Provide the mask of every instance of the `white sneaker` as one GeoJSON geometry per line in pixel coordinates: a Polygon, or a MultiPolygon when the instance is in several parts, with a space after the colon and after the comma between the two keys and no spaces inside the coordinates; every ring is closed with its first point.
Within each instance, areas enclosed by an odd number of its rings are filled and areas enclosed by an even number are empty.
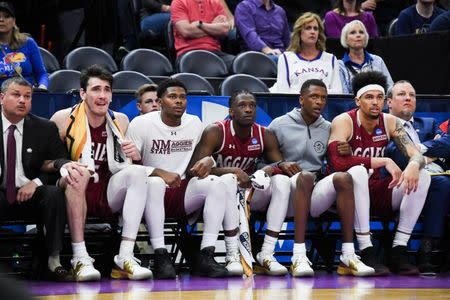
{"type": "Polygon", "coordinates": [[[312,264],[309,260],[306,255],[302,255],[300,256],[292,257],[292,266],[291,264],[290,269],[291,274],[295,277],[299,277],[314,276],[314,270],[311,268],[312,264]]]}
{"type": "Polygon", "coordinates": [[[366,276],[374,275],[375,274],[375,270],[373,268],[366,265],[360,260],[360,257],[353,253],[352,255],[340,256],[340,262],[341,262],[336,272],[340,275],[366,276]]]}
{"type": "Polygon", "coordinates": [[[282,265],[274,258],[273,254],[268,254],[261,252],[259,252],[256,257],[257,265],[256,264],[254,270],[256,274],[264,274],[277,276],[286,275],[288,272],[287,268],[282,265]]]}
{"type": "Polygon", "coordinates": [[[100,272],[96,269],[95,269],[93,265],[94,259],[88,256],[85,256],[81,257],[73,257],[71,261],[72,266],[72,270],[71,271],[76,281],[95,281],[100,280],[101,276],[100,272]]]}
{"type": "Polygon", "coordinates": [[[242,276],[244,272],[243,267],[240,261],[240,258],[238,253],[231,255],[227,255],[225,260],[226,262],[226,266],[225,266],[228,271],[228,274],[231,276],[242,276]]]}
{"type": "Polygon", "coordinates": [[[111,272],[111,278],[116,279],[122,279],[139,280],[151,278],[153,274],[150,269],[146,268],[140,266],[141,261],[133,256],[126,257],[121,259],[118,254],[114,258],[115,265],[111,272]]]}

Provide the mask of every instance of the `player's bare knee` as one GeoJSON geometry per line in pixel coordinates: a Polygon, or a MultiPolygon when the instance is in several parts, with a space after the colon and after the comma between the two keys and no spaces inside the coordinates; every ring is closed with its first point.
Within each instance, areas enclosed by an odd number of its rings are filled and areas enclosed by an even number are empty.
{"type": "Polygon", "coordinates": [[[296,183],[297,189],[310,189],[314,184],[314,178],[315,178],[314,174],[308,171],[303,171],[298,175],[296,183]]]}
{"type": "Polygon", "coordinates": [[[353,189],[353,181],[352,177],[349,173],[345,172],[336,172],[333,176],[333,184],[334,186],[336,191],[340,192],[341,191],[352,191],[353,189]]]}

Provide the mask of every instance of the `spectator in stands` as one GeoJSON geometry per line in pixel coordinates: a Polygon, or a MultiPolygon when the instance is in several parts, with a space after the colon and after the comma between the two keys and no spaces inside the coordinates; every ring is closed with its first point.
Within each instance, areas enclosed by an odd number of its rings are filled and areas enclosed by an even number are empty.
{"type": "Polygon", "coordinates": [[[401,10],[412,4],[416,2],[415,0],[391,0],[387,1],[371,0],[367,0],[361,3],[361,8],[365,11],[373,13],[378,29],[379,36],[386,36],[387,34],[389,24],[392,20],[397,18],[401,10]]]}
{"type": "Polygon", "coordinates": [[[446,31],[450,30],[450,11],[448,11],[446,12],[441,14],[432,21],[430,27],[430,32],[441,31],[446,31]]]}
{"type": "Polygon", "coordinates": [[[374,16],[371,12],[366,12],[361,9],[361,0],[338,0],[337,3],[336,8],[326,13],[324,19],[325,33],[328,38],[335,38],[337,39],[341,37],[341,32],[344,26],[348,23],[354,20],[359,20],[364,24],[366,28],[370,38],[378,37],[378,31],[374,16]]]}
{"type": "Polygon", "coordinates": [[[406,275],[415,275],[420,272],[416,267],[409,263],[407,251],[407,243],[425,202],[430,182],[430,176],[424,168],[425,160],[406,133],[400,120],[394,116],[381,112],[384,106],[386,79],[382,73],[375,71],[369,71],[356,74],[352,82],[357,108],[339,115],[331,123],[331,134],[328,146],[328,153],[330,168],[334,171],[347,171],[359,179],[353,182],[356,200],[356,206],[364,207],[359,214],[359,226],[355,226],[356,235],[361,253],[361,258],[364,263],[374,268],[377,273],[388,273],[387,269],[380,262],[371,241],[370,230],[369,214],[390,217],[394,211],[399,210],[399,220],[389,257],[389,264],[391,272],[406,275]],[[391,158],[385,157],[384,151],[390,139],[400,148],[409,161],[403,173],[391,158]],[[352,155],[342,155],[338,153],[338,142],[348,142],[352,150],[352,155]]]}
{"type": "MultiPolygon", "coordinates": [[[[374,274],[375,270],[371,267],[366,266],[355,254],[353,240],[354,216],[360,215],[355,209],[355,201],[353,190],[353,182],[360,178],[352,178],[348,172],[336,172],[332,174],[324,174],[323,166],[326,155],[326,147],[330,134],[330,123],[323,118],[321,114],[325,107],[328,95],[325,84],[319,79],[311,79],[304,82],[300,91],[299,103],[301,108],[295,108],[290,112],[273,120],[269,128],[275,135],[284,159],[295,162],[288,164],[289,168],[282,171],[290,177],[291,202],[288,211],[288,215],[294,215],[295,227],[294,245],[291,269],[292,276],[310,276],[314,274],[309,260],[306,255],[305,236],[308,214],[316,218],[335,204],[342,223],[342,254],[339,259],[341,263],[337,271],[339,275],[369,276],[374,274]]],[[[342,149],[343,153],[349,154],[351,149],[342,149]]]]}
{"type": "Polygon", "coordinates": [[[243,49],[262,52],[267,55],[276,62],[278,61],[278,56],[287,49],[290,43],[290,32],[286,14],[283,8],[275,3],[271,0],[244,0],[238,4],[235,12],[237,28],[244,42],[243,49]]]}
{"type": "Polygon", "coordinates": [[[351,84],[354,76],[358,73],[366,71],[379,71],[386,75],[388,87],[391,87],[393,83],[390,73],[382,58],[374,54],[371,54],[365,50],[367,46],[369,38],[368,34],[364,25],[360,20],[355,20],[348,23],[343,27],[340,41],[342,46],[349,51],[343,55],[345,56],[339,61],[340,77],[342,84],[343,93],[349,94],[353,93],[351,84]]]}
{"type": "Polygon", "coordinates": [[[296,20],[294,27],[290,44],[286,52],[281,55],[278,61],[278,69],[277,80],[273,87],[269,90],[274,93],[291,93],[298,94],[303,83],[309,79],[321,79],[326,85],[330,94],[339,94],[343,91],[339,75],[339,69],[338,62],[335,56],[325,51],[325,38],[323,23],[318,15],[311,13],[305,13],[296,20]]]}
{"type": "MultiPolygon", "coordinates": [[[[73,274],[76,281],[100,280],[100,274],[93,266],[94,261],[87,252],[84,240],[84,227],[87,215],[107,219],[112,219],[114,213],[121,213],[123,220],[122,240],[120,245],[119,254],[114,257],[114,265],[111,277],[135,280],[152,277],[152,273],[149,269],[141,267],[133,254],[136,237],[144,210],[151,211],[156,215],[163,210],[162,201],[146,196],[149,192],[148,176],[146,168],[140,165],[134,165],[131,161],[140,161],[141,157],[134,143],[126,139],[124,135],[128,126],[128,118],[123,114],[111,111],[108,107],[112,100],[112,88],[113,78],[111,73],[99,65],[94,65],[82,71],[80,81],[80,92],[81,102],[73,107],[56,112],[52,118],[58,126],[61,138],[65,141],[69,150],[70,159],[84,165],[76,168],[62,169],[66,171],[60,183],[65,189],[69,227],[71,232],[73,256],[71,261],[73,274]]],[[[156,278],[174,278],[175,274],[167,251],[153,244],[156,254],[154,267],[156,278]]],[[[158,218],[145,218],[151,237],[154,226],[163,226],[163,223],[154,225],[158,218]]]]}
{"type": "Polygon", "coordinates": [[[175,46],[177,54],[177,61],[179,61],[182,55],[189,51],[198,49],[211,51],[223,59],[230,71],[234,57],[235,56],[221,51],[220,39],[226,37],[231,29],[231,25],[227,17],[227,13],[219,0],[198,1],[194,0],[173,0],[171,7],[171,19],[174,26],[174,32],[175,46]]]}
{"type": "MultiPolygon", "coordinates": [[[[208,174],[212,164],[210,157],[197,161],[190,170],[196,177],[185,176],[188,171],[187,167],[194,151],[195,146],[199,141],[204,127],[198,117],[185,113],[187,103],[185,86],[182,82],[172,79],[168,79],[159,84],[157,95],[161,100],[161,111],[147,114],[134,118],[130,125],[127,135],[136,145],[142,156],[142,164],[148,168],[150,177],[147,178],[152,194],[147,196],[164,203],[164,207],[158,210],[158,215],[152,214],[150,220],[157,218],[164,222],[164,216],[189,220],[191,224],[201,214],[203,215],[204,231],[197,263],[193,265],[192,272],[197,275],[209,277],[224,277],[228,275],[227,269],[214,260],[215,244],[224,219],[225,208],[236,203],[236,180],[231,177],[227,180],[208,174]]],[[[164,246],[164,229],[161,225],[158,235],[153,237],[159,241],[164,246]]]]}
{"type": "Polygon", "coordinates": [[[436,6],[435,5],[435,0],[417,0],[417,3],[401,11],[398,17],[396,35],[401,35],[416,34],[425,33],[430,31],[430,26],[434,19],[441,14],[445,12],[444,10],[436,6]]]}
{"type": "Polygon", "coordinates": [[[144,84],[136,90],[135,96],[137,100],[137,107],[141,115],[146,113],[160,110],[160,100],[157,96],[157,90],[158,86],[155,84],[144,84]]]}
{"type": "Polygon", "coordinates": [[[2,105],[0,123],[2,130],[2,141],[0,145],[1,184],[0,193],[0,223],[6,219],[13,220],[33,216],[44,226],[45,243],[44,247],[49,255],[48,262],[48,267],[53,279],[63,281],[69,278],[69,273],[60,265],[59,253],[62,248],[62,242],[65,225],[64,191],[54,185],[58,177],[56,172],[51,173],[42,171],[41,168],[46,160],[60,167],[68,153],[59,138],[58,131],[54,123],[30,114],[32,97],[32,86],[28,81],[20,77],[13,77],[2,82],[0,100],[2,105]]]}
{"type": "MultiPolygon", "coordinates": [[[[326,12],[331,9],[332,5],[330,0],[303,0],[299,1],[285,0],[277,0],[278,4],[285,9],[287,16],[289,24],[293,25],[300,15],[304,13],[309,12],[315,13],[322,17],[323,17],[326,12]]],[[[289,27],[292,28],[292,26],[289,27]]]]}
{"type": "Polygon", "coordinates": [[[170,19],[171,0],[141,0],[142,6],[140,13],[141,20],[140,25],[142,31],[149,34],[153,36],[162,36],[165,29],[170,19]]]}
{"type": "MultiPolygon", "coordinates": [[[[448,165],[438,158],[445,158],[445,152],[437,150],[432,157],[426,157],[426,163],[425,168],[431,175],[431,182],[424,208],[422,213],[424,217],[424,229],[422,241],[418,257],[418,266],[421,273],[425,275],[435,275],[437,271],[437,266],[432,263],[432,251],[440,249],[436,246],[443,236],[450,207],[450,176],[443,174],[448,169],[448,165]]],[[[441,132],[435,119],[429,118],[413,117],[416,107],[416,95],[415,90],[411,84],[407,81],[402,80],[395,83],[393,87],[388,92],[387,98],[388,98],[389,113],[399,118],[406,132],[417,147],[422,152],[426,152],[429,148],[423,145],[423,142],[440,138],[441,132]]],[[[392,158],[397,165],[403,170],[406,166],[408,161],[404,154],[391,142],[386,149],[386,155],[392,158]]]]}
{"type": "Polygon", "coordinates": [[[47,89],[48,85],[48,76],[38,47],[34,39],[20,32],[16,24],[15,13],[11,4],[7,2],[0,2],[0,59],[0,84],[8,78],[16,76],[23,77],[35,87],[43,89],[47,89]]]}

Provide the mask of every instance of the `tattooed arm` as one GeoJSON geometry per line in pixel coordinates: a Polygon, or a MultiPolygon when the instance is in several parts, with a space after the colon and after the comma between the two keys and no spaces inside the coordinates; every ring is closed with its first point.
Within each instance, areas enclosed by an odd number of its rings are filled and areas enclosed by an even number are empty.
{"type": "Polygon", "coordinates": [[[409,158],[409,162],[407,166],[403,172],[399,183],[404,183],[404,193],[408,194],[412,191],[416,192],[419,178],[419,172],[425,165],[425,159],[420,153],[411,140],[403,127],[401,120],[391,115],[386,115],[389,133],[392,139],[398,148],[405,156],[409,158]]]}

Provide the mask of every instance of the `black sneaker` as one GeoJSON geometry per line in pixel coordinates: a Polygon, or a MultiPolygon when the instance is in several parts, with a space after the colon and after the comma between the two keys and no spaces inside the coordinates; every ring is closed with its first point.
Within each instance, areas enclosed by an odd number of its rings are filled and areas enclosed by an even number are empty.
{"type": "Polygon", "coordinates": [[[155,249],[154,270],[153,271],[155,280],[156,279],[172,279],[176,277],[176,272],[174,267],[170,256],[165,248],[157,248],[159,249],[155,249]]]}
{"type": "Polygon", "coordinates": [[[209,246],[211,247],[206,247],[201,250],[198,260],[192,271],[192,274],[198,276],[214,278],[224,277],[228,276],[228,270],[223,266],[215,261],[214,256],[215,246],[209,246]]]}
{"type": "Polygon", "coordinates": [[[384,276],[390,274],[389,270],[386,266],[382,264],[380,259],[376,252],[374,247],[372,246],[373,247],[368,247],[364,249],[360,252],[361,260],[364,264],[368,266],[373,268],[375,271],[374,276],[384,276]]]}
{"type": "Polygon", "coordinates": [[[411,264],[408,259],[407,248],[406,246],[396,246],[391,249],[389,264],[390,270],[394,273],[401,275],[418,275],[419,271],[417,267],[411,264]]]}
{"type": "Polygon", "coordinates": [[[438,266],[432,263],[433,249],[434,248],[433,244],[433,240],[427,239],[422,239],[420,248],[418,252],[417,263],[418,261],[418,268],[421,275],[426,276],[434,276],[437,274],[438,266]]]}

